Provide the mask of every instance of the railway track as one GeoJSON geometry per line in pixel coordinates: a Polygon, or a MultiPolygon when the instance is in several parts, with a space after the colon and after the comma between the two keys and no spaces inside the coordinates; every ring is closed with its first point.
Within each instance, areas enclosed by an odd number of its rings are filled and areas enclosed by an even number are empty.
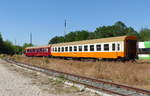
{"type": "Polygon", "coordinates": [[[81,84],[86,86],[87,87],[97,90],[97,91],[101,91],[108,94],[120,96],[150,96],[150,91],[148,90],[141,89],[132,87],[130,86],[118,84],[111,82],[100,80],[90,78],[76,75],[68,73],[56,71],[57,70],[48,69],[44,68],[31,65],[27,64],[28,63],[17,62],[8,58],[5,58],[4,60],[10,63],[15,64],[19,66],[27,68],[33,70],[41,72],[51,76],[60,77],[62,77],[73,82],[81,84]]]}

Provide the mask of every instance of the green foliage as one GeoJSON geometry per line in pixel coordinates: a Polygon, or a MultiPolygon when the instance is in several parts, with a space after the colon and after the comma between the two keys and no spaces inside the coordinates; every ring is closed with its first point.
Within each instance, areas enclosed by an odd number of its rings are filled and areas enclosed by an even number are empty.
{"type": "Polygon", "coordinates": [[[57,37],[59,36],[56,36],[50,40],[49,43],[50,44],[59,43],[64,42],[64,37],[63,36],[57,37]]]}
{"type": "Polygon", "coordinates": [[[15,53],[15,48],[11,42],[7,40],[3,42],[3,46],[4,50],[3,51],[4,54],[11,54],[11,55],[15,53]]]}
{"type": "Polygon", "coordinates": [[[34,45],[29,43],[24,43],[23,48],[30,47],[34,45]]]}
{"type": "Polygon", "coordinates": [[[23,51],[23,47],[21,46],[17,46],[13,45],[11,41],[8,40],[4,41],[3,40],[1,33],[0,34],[0,54],[7,54],[11,55],[16,54],[22,54],[23,51]]]}
{"type": "Polygon", "coordinates": [[[15,53],[18,54],[23,54],[24,48],[21,46],[14,46],[15,50],[15,53]]]}
{"type": "Polygon", "coordinates": [[[104,26],[96,28],[97,29],[93,32],[89,32],[85,30],[78,31],[72,32],[71,32],[67,34],[63,37],[64,36],[58,36],[60,37],[57,36],[53,38],[49,41],[49,44],[59,43],[66,42],[78,41],[85,40],[94,39],[101,38],[110,37],[121,36],[128,35],[126,36],[133,35],[139,37],[139,34],[131,27],[127,27],[123,22],[119,21],[114,24],[115,25],[109,26],[104,26]]]}
{"type": "Polygon", "coordinates": [[[3,48],[4,50],[3,45],[3,39],[1,33],[0,34],[0,54],[3,53],[3,48]]]}
{"type": "Polygon", "coordinates": [[[87,40],[89,35],[89,32],[84,30],[80,31],[76,31],[75,34],[76,32],[76,37],[75,41],[87,40]]]}
{"type": "Polygon", "coordinates": [[[144,28],[142,29],[141,29],[139,34],[140,40],[141,41],[150,41],[150,29],[144,28]]]}
{"type": "Polygon", "coordinates": [[[1,33],[0,34],[0,54],[13,54],[14,53],[14,49],[12,43],[9,41],[8,40],[4,41],[3,40],[1,33]]]}
{"type": "Polygon", "coordinates": [[[96,36],[96,38],[100,38],[111,37],[120,36],[129,35],[127,36],[131,35],[138,36],[138,34],[132,27],[128,27],[123,23],[120,21],[116,22],[114,25],[110,26],[105,26],[97,28],[96,28],[95,32],[96,36]]]}

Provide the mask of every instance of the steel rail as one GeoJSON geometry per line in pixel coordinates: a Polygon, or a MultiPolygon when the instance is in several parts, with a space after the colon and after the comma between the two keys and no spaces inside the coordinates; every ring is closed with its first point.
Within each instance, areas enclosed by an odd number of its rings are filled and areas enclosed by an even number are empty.
{"type": "Polygon", "coordinates": [[[62,77],[73,82],[81,84],[86,86],[97,90],[107,92],[105,93],[111,94],[123,96],[150,96],[150,91],[148,90],[146,90],[142,89],[129,86],[120,84],[117,84],[115,83],[102,80],[99,80],[95,79],[82,76],[77,75],[64,72],[62,72],[51,69],[44,68],[29,64],[21,62],[19,62],[12,60],[8,58],[4,58],[6,59],[2,59],[10,63],[15,64],[19,66],[27,68],[33,70],[38,71],[44,73],[48,75],[59,77],[62,77]]]}

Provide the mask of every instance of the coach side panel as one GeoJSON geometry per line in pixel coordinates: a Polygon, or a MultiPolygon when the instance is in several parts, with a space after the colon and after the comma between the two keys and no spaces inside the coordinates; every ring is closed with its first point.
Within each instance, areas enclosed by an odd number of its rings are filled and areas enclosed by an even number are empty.
{"type": "Polygon", "coordinates": [[[117,42],[111,42],[101,43],[91,44],[77,45],[61,46],[55,46],[57,47],[53,46],[51,47],[52,53],[51,51],[52,55],[52,56],[59,57],[78,57],[93,58],[115,58],[113,59],[118,58],[123,58],[125,56],[124,51],[124,43],[123,41],[119,41],[117,42]]]}

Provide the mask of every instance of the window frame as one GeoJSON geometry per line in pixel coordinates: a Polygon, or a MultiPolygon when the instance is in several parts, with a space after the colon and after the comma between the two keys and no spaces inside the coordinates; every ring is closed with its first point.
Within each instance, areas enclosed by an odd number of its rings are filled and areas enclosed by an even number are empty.
{"type": "Polygon", "coordinates": [[[102,51],[102,44],[96,44],[96,51],[98,52],[102,51]],[[101,46],[98,48],[100,49],[99,51],[97,46],[101,46]]]}
{"type": "Polygon", "coordinates": [[[81,52],[83,51],[82,48],[83,50],[82,45],[79,45],[78,47],[78,51],[81,52]]]}
{"type": "Polygon", "coordinates": [[[62,48],[61,46],[61,52],[64,52],[65,51],[63,46],[62,48]]]}
{"type": "Polygon", "coordinates": [[[65,46],[64,48],[65,52],[68,52],[69,51],[68,48],[69,50],[68,46],[65,46]]]}
{"type": "Polygon", "coordinates": [[[89,45],[89,50],[90,52],[94,52],[95,50],[95,46],[96,45],[93,44],[89,45]],[[93,46],[93,50],[91,50],[91,46],[93,46]]]}
{"type": "Polygon", "coordinates": [[[71,46],[69,46],[69,52],[72,52],[73,51],[73,47],[71,46]],[[70,49],[71,49],[71,50],[70,51],[70,49]]]}
{"type": "Polygon", "coordinates": [[[116,44],[114,43],[112,43],[112,51],[116,51],[116,44]]]}
{"type": "Polygon", "coordinates": [[[59,53],[61,48],[59,47],[58,47],[58,51],[59,53]]]}
{"type": "Polygon", "coordinates": [[[117,43],[117,51],[120,51],[121,49],[121,44],[119,43],[117,43]]]}
{"type": "Polygon", "coordinates": [[[105,43],[104,45],[103,43],[103,51],[109,52],[110,50],[110,44],[109,43],[105,43]],[[108,45],[108,49],[104,48],[107,46],[105,45],[108,45]]]}
{"type": "Polygon", "coordinates": [[[77,46],[76,45],[74,46],[73,47],[74,50],[72,51],[77,52],[77,46]],[[76,49],[76,50],[75,51],[75,49],[76,49]]]}

